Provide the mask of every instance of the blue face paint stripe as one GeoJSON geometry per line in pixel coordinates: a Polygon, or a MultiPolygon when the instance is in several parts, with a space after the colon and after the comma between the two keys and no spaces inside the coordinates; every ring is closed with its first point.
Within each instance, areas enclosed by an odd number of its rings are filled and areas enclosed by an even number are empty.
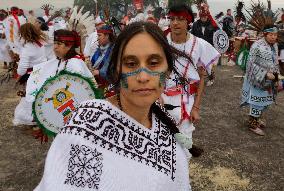
{"type": "Polygon", "coordinates": [[[132,72],[124,73],[121,74],[121,87],[126,88],[128,88],[128,84],[127,79],[128,77],[137,75],[142,72],[144,72],[152,76],[160,76],[159,82],[159,86],[164,85],[166,81],[166,72],[156,72],[149,70],[146,68],[140,68],[132,72]]]}

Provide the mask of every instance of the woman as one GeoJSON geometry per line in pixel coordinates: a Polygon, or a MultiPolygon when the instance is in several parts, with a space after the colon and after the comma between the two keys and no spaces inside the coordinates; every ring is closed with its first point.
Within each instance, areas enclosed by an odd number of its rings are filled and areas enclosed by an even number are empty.
{"type": "Polygon", "coordinates": [[[93,69],[94,69],[92,73],[96,78],[100,87],[105,87],[108,85],[107,80],[107,71],[109,64],[110,56],[113,48],[113,44],[115,40],[115,36],[114,36],[112,28],[108,25],[105,25],[97,29],[98,39],[98,46],[91,60],[93,69]]]}
{"type": "Polygon", "coordinates": [[[44,62],[47,61],[45,54],[44,46],[43,46],[45,39],[45,35],[32,24],[31,23],[27,23],[23,25],[22,25],[19,31],[20,37],[20,42],[21,40],[23,46],[22,47],[19,57],[20,57],[19,64],[17,69],[17,73],[19,76],[21,82],[26,82],[32,70],[33,66],[44,62]]]}
{"type": "Polygon", "coordinates": [[[46,36],[47,39],[45,45],[44,43],[45,50],[45,54],[48,60],[55,58],[55,55],[53,49],[53,44],[54,46],[53,38],[54,30],[53,26],[48,26],[48,25],[42,17],[37,17],[34,25],[37,29],[42,31],[46,36]]]}
{"type": "MultiPolygon", "coordinates": [[[[41,31],[36,29],[35,26],[30,23],[26,23],[21,26],[19,31],[20,37],[20,41],[22,42],[22,46],[21,51],[19,56],[20,58],[17,70],[18,79],[18,83],[25,85],[32,71],[34,66],[47,61],[43,44],[45,39],[44,35],[41,31]]],[[[34,125],[32,113],[32,102],[28,102],[25,96],[25,93],[19,90],[18,95],[23,97],[18,105],[15,110],[13,124],[16,125],[34,125]]]]}
{"type": "Polygon", "coordinates": [[[35,191],[58,190],[91,190],[114,191],[175,191],[186,191],[191,190],[189,183],[188,161],[184,148],[176,140],[173,134],[178,132],[175,122],[156,101],[163,91],[166,78],[174,68],[173,53],[183,54],[171,48],[159,27],[152,23],[139,22],[128,25],[118,38],[114,47],[108,71],[108,76],[113,84],[117,87],[118,94],[106,100],[90,100],[82,103],[69,122],[56,137],[47,156],[44,176],[35,191]]]}
{"type": "MultiPolygon", "coordinates": [[[[27,83],[26,92],[26,100],[31,106],[34,101],[38,91],[40,89],[47,79],[54,76],[63,70],[66,70],[73,73],[77,73],[88,78],[93,78],[92,74],[87,67],[81,55],[76,52],[76,48],[80,47],[80,38],[75,31],[62,30],[55,31],[54,36],[54,52],[57,58],[52,59],[44,63],[35,66],[31,75],[27,83]]],[[[33,135],[37,138],[42,138],[43,135],[41,129],[36,128],[33,135]]]]}

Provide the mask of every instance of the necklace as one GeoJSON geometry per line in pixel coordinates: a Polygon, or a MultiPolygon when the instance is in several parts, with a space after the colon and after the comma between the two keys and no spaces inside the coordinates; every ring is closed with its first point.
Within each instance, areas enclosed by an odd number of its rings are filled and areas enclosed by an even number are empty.
{"type": "MultiPolygon", "coordinates": [[[[120,93],[117,93],[116,97],[119,109],[122,111],[123,111],[123,107],[122,106],[120,97],[120,93]]],[[[148,118],[151,124],[152,124],[152,111],[150,108],[150,112],[148,114],[148,118]]]]}

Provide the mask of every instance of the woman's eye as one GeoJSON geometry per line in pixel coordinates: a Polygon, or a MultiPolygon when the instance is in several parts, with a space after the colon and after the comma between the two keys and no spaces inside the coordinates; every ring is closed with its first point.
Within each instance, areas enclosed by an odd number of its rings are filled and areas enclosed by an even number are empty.
{"type": "Polygon", "coordinates": [[[159,62],[158,60],[151,60],[149,64],[151,65],[149,66],[156,66],[160,63],[159,62]]]}
{"type": "Polygon", "coordinates": [[[136,62],[126,62],[125,65],[130,68],[132,68],[136,66],[137,65],[136,62]]]}

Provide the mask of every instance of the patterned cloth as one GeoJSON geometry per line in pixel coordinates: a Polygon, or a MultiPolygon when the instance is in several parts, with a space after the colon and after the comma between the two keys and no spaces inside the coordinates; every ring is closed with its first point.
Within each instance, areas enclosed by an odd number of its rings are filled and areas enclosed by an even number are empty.
{"type": "Polygon", "coordinates": [[[247,65],[245,78],[243,84],[241,102],[241,106],[248,105],[246,104],[252,105],[251,108],[258,108],[256,109],[251,109],[250,115],[257,117],[260,116],[262,110],[266,107],[272,104],[275,94],[273,94],[274,89],[272,80],[266,80],[266,74],[269,72],[275,73],[273,72],[279,73],[279,66],[277,61],[277,57],[278,51],[276,43],[272,47],[266,42],[264,38],[262,38],[254,43],[251,47],[247,65]]]}
{"type": "Polygon", "coordinates": [[[107,101],[103,100],[91,100],[82,103],[78,109],[73,115],[69,122],[56,137],[52,144],[47,156],[43,178],[35,191],[89,191],[93,190],[106,191],[190,191],[188,164],[185,152],[181,146],[170,133],[168,128],[153,114],[152,118],[153,123],[151,129],[146,128],[107,101]]]}

